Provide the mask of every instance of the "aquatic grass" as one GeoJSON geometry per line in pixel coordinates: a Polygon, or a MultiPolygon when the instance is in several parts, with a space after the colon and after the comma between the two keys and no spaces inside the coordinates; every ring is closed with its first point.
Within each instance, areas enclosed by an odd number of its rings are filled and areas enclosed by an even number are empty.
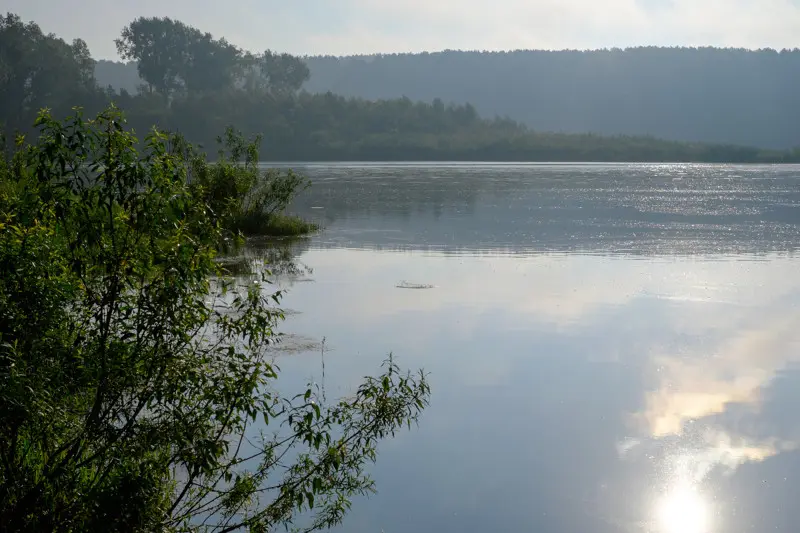
{"type": "Polygon", "coordinates": [[[247,236],[290,237],[302,236],[317,232],[321,229],[318,224],[308,221],[298,216],[279,213],[268,214],[264,213],[249,212],[237,217],[233,224],[233,229],[241,232],[247,236]]]}

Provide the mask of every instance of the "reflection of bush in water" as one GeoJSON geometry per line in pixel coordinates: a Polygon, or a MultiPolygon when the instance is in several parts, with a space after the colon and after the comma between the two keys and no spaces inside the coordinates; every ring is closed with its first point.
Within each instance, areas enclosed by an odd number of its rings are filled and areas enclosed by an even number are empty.
{"type": "Polygon", "coordinates": [[[237,277],[251,276],[265,270],[269,270],[273,276],[280,277],[300,278],[313,274],[313,268],[298,262],[297,257],[308,250],[310,242],[309,238],[289,239],[260,239],[250,238],[247,242],[247,246],[240,250],[238,255],[226,257],[219,260],[230,275],[237,277]]]}
{"type": "Polygon", "coordinates": [[[303,172],[315,185],[293,200],[292,209],[304,217],[324,225],[332,225],[339,220],[365,215],[374,215],[398,217],[407,220],[417,215],[431,215],[437,220],[444,214],[473,214],[479,196],[492,193],[499,185],[482,174],[476,174],[462,168],[416,167],[411,168],[342,166],[341,167],[303,168],[303,172]],[[402,186],[398,186],[398,180],[402,180],[402,186]]]}

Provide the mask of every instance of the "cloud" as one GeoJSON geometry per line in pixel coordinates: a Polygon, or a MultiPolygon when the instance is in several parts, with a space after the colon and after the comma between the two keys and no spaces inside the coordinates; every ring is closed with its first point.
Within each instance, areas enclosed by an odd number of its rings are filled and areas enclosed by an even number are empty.
{"type": "Polygon", "coordinates": [[[657,370],[659,385],[657,389],[647,394],[645,411],[641,415],[650,436],[659,437],[682,434],[686,423],[722,413],[733,404],[745,405],[752,409],[757,408],[761,398],[761,392],[779,372],[791,362],[800,359],[797,347],[800,343],[800,331],[796,328],[800,320],[800,312],[790,311],[782,316],[770,316],[769,320],[762,319],[739,332],[734,324],[729,338],[719,346],[709,348],[703,352],[653,356],[652,361],[657,370]]]}
{"type": "Polygon", "coordinates": [[[677,456],[672,460],[679,464],[685,472],[690,472],[694,482],[699,482],[713,469],[720,466],[727,468],[730,473],[741,465],[748,462],[761,462],[782,452],[797,450],[797,444],[790,441],[782,440],[778,438],[753,439],[719,430],[709,430],[705,432],[704,447],[702,451],[681,457],[677,456]]]}
{"type": "MultiPolygon", "coordinates": [[[[721,467],[731,473],[744,463],[761,462],[780,453],[798,449],[797,434],[781,434],[779,421],[769,419],[763,408],[764,393],[782,371],[800,359],[800,329],[800,313],[795,304],[800,288],[795,284],[776,291],[780,283],[753,284],[753,279],[741,278],[737,283],[744,287],[751,286],[757,299],[741,307],[739,312],[725,316],[723,324],[713,313],[690,313],[683,318],[694,327],[688,334],[701,339],[719,339],[675,352],[656,347],[647,357],[655,378],[655,388],[645,393],[644,409],[633,415],[634,425],[638,426],[640,436],[618,443],[618,451],[623,458],[636,451],[640,453],[666,453],[669,476],[681,478],[694,484],[701,482],[713,469],[721,467]]],[[[680,329],[675,322],[667,327],[680,329]]]]}
{"type": "Polygon", "coordinates": [[[736,472],[739,467],[747,463],[760,463],[781,453],[794,451],[799,448],[796,442],[773,437],[759,438],[741,435],[718,428],[706,428],[689,444],[678,441],[632,439],[618,444],[618,452],[621,459],[634,461],[645,459],[649,461],[656,457],[659,468],[659,482],[667,489],[684,486],[693,487],[701,487],[708,476],[715,471],[730,475],[736,472]]]}
{"type": "MultiPolygon", "coordinates": [[[[800,297],[800,282],[794,274],[796,263],[776,256],[763,261],[725,261],[696,258],[665,258],[636,261],[586,255],[544,255],[529,257],[469,257],[390,253],[334,249],[310,251],[302,257],[327,279],[313,290],[326,290],[326,299],[312,299],[317,312],[368,329],[396,320],[400,323],[413,315],[413,341],[424,346],[443,335],[475,336],[485,329],[487,319],[501,322],[506,330],[544,330],[573,335],[581,328],[591,328],[607,319],[629,321],[628,325],[613,326],[615,337],[591,356],[593,360],[620,357],[619,363],[651,369],[650,387],[643,390],[643,408],[631,416],[634,430],[631,440],[619,443],[621,455],[638,450],[660,450],[681,463],[685,475],[699,480],[717,465],[732,470],[745,462],[758,462],[795,447],[797,435],[782,434],[769,426],[769,413],[760,413],[762,394],[782,370],[800,358],[800,311],[795,304],[800,297]],[[393,286],[402,279],[437,286],[426,291],[403,291],[393,286]],[[759,422],[753,427],[738,422],[743,412],[759,422]],[[644,322],[635,321],[639,312],[648,315],[644,322]],[[348,301],[344,314],[341,302],[348,301]]],[[[487,358],[454,368],[460,382],[477,385],[503,384],[514,369],[507,358],[487,358]]]]}

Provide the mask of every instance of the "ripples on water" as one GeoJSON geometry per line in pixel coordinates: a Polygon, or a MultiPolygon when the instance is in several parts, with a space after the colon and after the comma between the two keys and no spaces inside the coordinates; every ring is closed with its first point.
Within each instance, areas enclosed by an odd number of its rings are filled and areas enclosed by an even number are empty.
{"type": "MultiPolygon", "coordinates": [[[[325,224],[326,231],[297,248],[299,260],[313,269],[312,283],[291,284],[285,305],[301,313],[288,319],[284,328],[310,344],[324,336],[332,349],[325,362],[329,394],[346,394],[392,350],[406,366],[430,370],[435,397],[419,429],[385,443],[374,471],[381,494],[356,504],[346,523],[347,531],[403,531],[681,532],[795,531],[800,519],[793,500],[800,491],[800,422],[794,414],[800,401],[800,265],[794,254],[800,241],[800,168],[783,166],[641,165],[315,165],[301,168],[315,183],[294,209],[325,224]],[[434,286],[427,290],[398,290],[400,282],[434,286]]],[[[279,355],[287,382],[321,379],[318,354],[279,355]]]]}
{"type": "Polygon", "coordinates": [[[312,166],[305,169],[314,179],[314,189],[297,205],[298,210],[330,227],[318,241],[319,245],[458,251],[495,250],[529,253],[555,251],[644,254],[740,253],[794,250],[798,242],[798,167],[682,165],[500,165],[366,166],[312,166]]]}

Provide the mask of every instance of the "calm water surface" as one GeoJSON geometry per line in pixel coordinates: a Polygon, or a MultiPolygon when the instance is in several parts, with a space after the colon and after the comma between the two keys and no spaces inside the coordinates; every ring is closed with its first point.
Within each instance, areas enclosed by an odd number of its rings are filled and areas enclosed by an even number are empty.
{"type": "Polygon", "coordinates": [[[403,366],[429,370],[434,397],[418,428],[383,444],[374,473],[380,494],[357,502],[342,529],[361,533],[527,531],[559,533],[651,532],[672,533],[795,531],[800,520],[800,264],[800,167],[672,165],[315,165],[301,168],[315,183],[294,209],[325,224],[326,230],[298,248],[298,260],[314,270],[299,282],[283,281],[290,290],[283,304],[296,312],[283,326],[294,350],[278,356],[287,381],[322,380],[318,343],[326,338],[326,386],[329,396],[346,395],[392,351],[403,366]],[[396,288],[402,281],[435,286],[424,291],[396,288]]]}

